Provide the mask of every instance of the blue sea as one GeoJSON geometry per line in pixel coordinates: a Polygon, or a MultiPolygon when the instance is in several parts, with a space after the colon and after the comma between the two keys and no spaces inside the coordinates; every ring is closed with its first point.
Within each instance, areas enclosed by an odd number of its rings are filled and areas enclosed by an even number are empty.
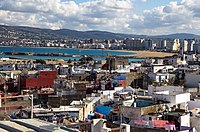
{"type": "MultiPolygon", "coordinates": [[[[105,58],[108,54],[108,53],[112,56],[121,56],[123,55],[134,54],[129,52],[124,52],[109,50],[104,50],[90,49],[86,49],[68,48],[55,48],[37,47],[8,47],[10,46],[5,47],[1,46],[0,49],[0,53],[7,52],[23,52],[42,53],[63,53],[71,55],[79,55],[96,56],[104,56],[101,58],[93,58],[96,60],[105,60],[105,58]]],[[[0,54],[0,57],[13,57],[17,58],[34,59],[43,59],[45,60],[50,59],[54,60],[55,59],[60,59],[67,60],[71,59],[72,60],[76,59],[77,60],[81,58],[79,57],[72,57],[54,56],[35,56],[17,55],[10,55],[0,54]]],[[[129,61],[142,61],[143,59],[130,58],[129,61]]]]}

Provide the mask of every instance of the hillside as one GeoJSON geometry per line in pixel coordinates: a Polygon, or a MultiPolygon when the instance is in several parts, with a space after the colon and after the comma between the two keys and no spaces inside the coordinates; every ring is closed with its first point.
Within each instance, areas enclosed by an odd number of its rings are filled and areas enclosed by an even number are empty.
{"type": "Polygon", "coordinates": [[[167,35],[153,36],[141,35],[129,34],[115,33],[104,31],[81,31],[66,29],[55,30],[47,29],[35,28],[31,27],[17,26],[8,26],[0,25],[0,39],[8,39],[7,35],[8,36],[11,38],[18,38],[22,39],[26,38],[35,39],[59,39],[91,39],[91,38],[95,39],[99,39],[103,40],[108,39],[120,39],[136,37],[149,38],[174,38],[187,39],[200,38],[200,36],[198,35],[193,34],[181,33],[167,35]]]}

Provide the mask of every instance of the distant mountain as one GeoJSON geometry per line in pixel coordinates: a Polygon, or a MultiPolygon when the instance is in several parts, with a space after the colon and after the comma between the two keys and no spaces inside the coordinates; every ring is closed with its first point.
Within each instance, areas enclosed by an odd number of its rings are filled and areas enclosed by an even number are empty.
{"type": "Polygon", "coordinates": [[[80,31],[65,29],[62,29],[58,30],[53,30],[51,31],[62,36],[64,36],[70,38],[85,39],[89,39],[93,38],[94,39],[99,39],[103,40],[108,39],[122,39],[126,38],[139,37],[147,37],[144,35],[137,35],[129,34],[115,33],[104,31],[80,31]]]}
{"type": "Polygon", "coordinates": [[[19,26],[10,26],[0,25],[0,35],[4,35],[9,34],[10,37],[11,32],[14,37],[23,38],[42,39],[60,39],[64,38],[73,39],[91,39],[91,38],[95,39],[99,39],[103,40],[108,39],[115,39],[134,38],[132,37],[139,38],[174,38],[187,39],[200,38],[200,36],[198,35],[193,34],[181,33],[166,35],[153,36],[141,35],[129,34],[115,33],[104,31],[81,31],[66,29],[55,30],[47,29],[35,28],[31,27],[19,26]]]}
{"type": "Polygon", "coordinates": [[[200,39],[200,35],[191,34],[187,33],[178,33],[174,34],[166,35],[152,36],[149,37],[153,38],[166,38],[173,39],[177,38],[182,39],[192,39],[197,38],[195,39],[200,39]]]}

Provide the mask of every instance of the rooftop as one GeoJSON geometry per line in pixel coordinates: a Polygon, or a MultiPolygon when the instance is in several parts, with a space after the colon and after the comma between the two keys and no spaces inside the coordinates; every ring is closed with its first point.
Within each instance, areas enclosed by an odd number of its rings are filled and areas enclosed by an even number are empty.
{"type": "Polygon", "coordinates": [[[40,108],[34,108],[34,113],[47,113],[51,112],[49,113],[56,112],[72,112],[78,111],[83,108],[81,107],[83,106],[80,107],[75,106],[77,107],[74,106],[61,106],[58,108],[52,108],[52,110],[48,109],[40,108]]]}
{"type": "MultiPolygon", "coordinates": [[[[24,126],[35,130],[36,131],[44,131],[59,132],[66,132],[66,130],[60,128],[56,125],[55,124],[40,120],[36,119],[14,119],[16,120],[11,120],[14,122],[21,125],[22,126],[24,126]]],[[[22,128],[21,130],[23,130],[22,128]]]]}
{"type": "Polygon", "coordinates": [[[34,130],[27,127],[23,126],[11,121],[0,121],[0,127],[3,129],[10,131],[12,130],[13,131],[22,131],[20,130],[26,131],[30,131],[28,132],[34,131],[34,130]]]}
{"type": "Polygon", "coordinates": [[[74,131],[74,132],[79,130],[68,128],[63,126],[59,127],[58,125],[44,121],[37,119],[12,119],[14,120],[6,121],[0,121],[0,130],[1,132],[16,131],[33,132],[38,131],[42,131],[55,132],[59,132],[74,131]]]}

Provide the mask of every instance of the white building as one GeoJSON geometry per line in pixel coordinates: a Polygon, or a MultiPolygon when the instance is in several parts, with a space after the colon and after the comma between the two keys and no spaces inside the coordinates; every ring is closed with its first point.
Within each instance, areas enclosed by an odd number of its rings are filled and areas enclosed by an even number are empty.
{"type": "Polygon", "coordinates": [[[167,40],[161,40],[160,45],[161,50],[162,49],[166,49],[167,47],[167,40]]]}
{"type": "Polygon", "coordinates": [[[184,39],[185,40],[181,40],[181,47],[185,53],[186,52],[188,51],[188,40],[184,39]]]}
{"type": "Polygon", "coordinates": [[[175,70],[174,66],[170,65],[153,65],[152,69],[153,67],[153,73],[161,72],[162,73],[168,73],[170,71],[174,71],[175,70]]]}
{"type": "Polygon", "coordinates": [[[180,40],[178,39],[171,39],[173,40],[169,39],[171,40],[167,40],[166,49],[170,51],[179,51],[180,49],[180,40]]]}
{"type": "Polygon", "coordinates": [[[188,47],[187,51],[190,52],[191,52],[195,49],[193,49],[195,42],[195,40],[191,39],[189,41],[188,39],[188,44],[187,49],[188,47]]]}
{"type": "Polygon", "coordinates": [[[145,49],[145,39],[141,38],[132,38],[130,39],[126,39],[125,42],[127,49],[137,50],[141,50],[145,49]]]}
{"type": "Polygon", "coordinates": [[[170,79],[175,77],[175,75],[173,74],[167,74],[169,73],[164,74],[160,73],[156,74],[152,73],[148,75],[150,78],[152,80],[156,82],[162,83],[163,82],[169,82],[170,79]]]}
{"type": "Polygon", "coordinates": [[[150,50],[154,49],[156,46],[156,44],[154,44],[152,39],[149,39],[145,40],[144,44],[145,42],[145,49],[150,50]]]}
{"type": "Polygon", "coordinates": [[[152,96],[154,102],[160,101],[169,102],[167,105],[170,107],[174,107],[175,106],[176,108],[183,109],[187,109],[187,102],[190,101],[190,93],[176,92],[175,91],[171,92],[168,90],[164,90],[166,91],[153,92],[154,94],[152,96]]]}

